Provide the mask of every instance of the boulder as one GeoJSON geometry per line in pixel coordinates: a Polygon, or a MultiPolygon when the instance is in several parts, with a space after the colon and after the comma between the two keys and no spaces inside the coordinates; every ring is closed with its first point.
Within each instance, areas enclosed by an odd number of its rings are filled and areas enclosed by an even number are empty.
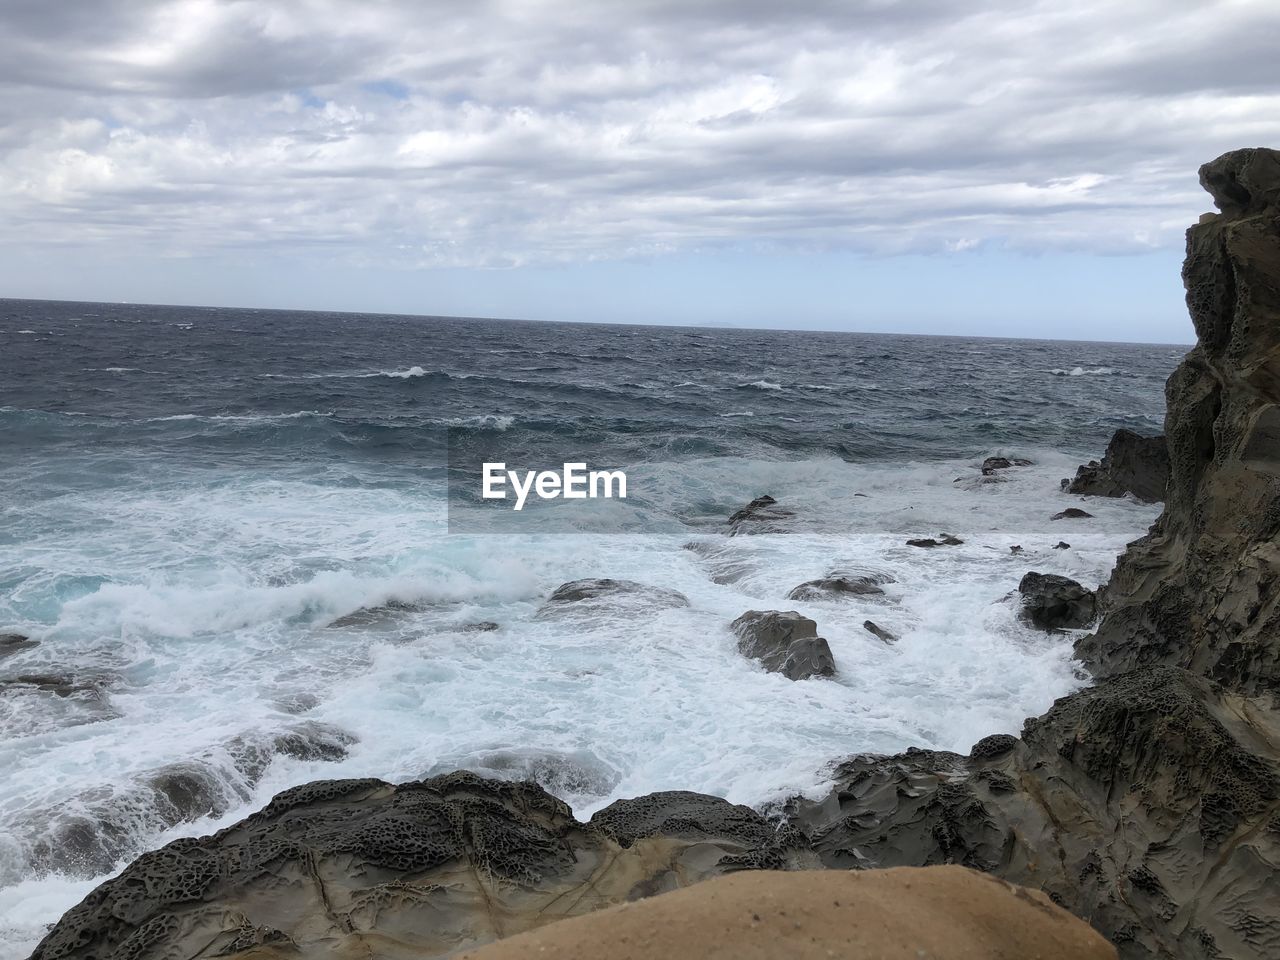
{"type": "Polygon", "coordinates": [[[884,596],[884,590],[874,582],[874,578],[831,575],[805,582],[792,589],[787,595],[788,599],[807,601],[855,596],[884,596]]]}
{"type": "Polygon", "coordinates": [[[738,649],[743,655],[760,661],[768,671],[782,674],[792,680],[801,680],[816,676],[829,677],[835,674],[834,661],[827,641],[816,634],[816,622],[794,611],[753,611],[746,612],[731,624],[731,628],[738,637],[738,649]]]}
{"type": "Polygon", "coordinates": [[[678,888],[725,872],[754,867],[793,868],[817,865],[796,832],[721,800],[682,794],[642,798],[621,809],[607,808],[587,825],[576,820],[568,807],[535,784],[487,780],[464,771],[397,786],[375,779],[322,781],[288,789],[251,817],[208,837],[179,840],[143,856],[66,913],[35,950],[31,960],[180,960],[218,956],[262,960],[329,960],[336,957],[437,957],[599,908],[678,888]]]}
{"type": "Polygon", "coordinates": [[[1022,616],[1039,629],[1047,630],[1088,628],[1096,619],[1097,598],[1095,592],[1064,576],[1029,572],[1021,580],[1018,590],[1022,597],[1022,616]]]}
{"type": "Polygon", "coordinates": [[[1070,544],[1064,541],[1059,541],[1052,549],[1059,550],[1063,550],[1070,549],[1070,544]]]}
{"type": "Polygon", "coordinates": [[[1163,502],[1170,475],[1169,449],[1164,436],[1145,437],[1126,429],[1119,429],[1112,437],[1102,461],[1093,461],[1079,468],[1074,479],[1063,481],[1063,489],[1072,494],[1113,497],[1131,495],[1146,502],[1163,502]]]}

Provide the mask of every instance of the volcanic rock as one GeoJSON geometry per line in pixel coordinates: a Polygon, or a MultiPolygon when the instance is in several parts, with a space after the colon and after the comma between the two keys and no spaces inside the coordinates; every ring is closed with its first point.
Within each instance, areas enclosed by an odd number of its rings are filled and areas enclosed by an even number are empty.
{"type": "Polygon", "coordinates": [[[884,590],[869,577],[854,577],[833,575],[804,582],[793,589],[787,594],[788,599],[807,601],[836,598],[847,596],[884,596],[884,590]]]}
{"type": "Polygon", "coordinates": [[[801,680],[816,676],[829,677],[835,674],[834,661],[827,641],[816,634],[816,622],[793,611],[753,611],[744,613],[732,623],[731,627],[739,639],[738,649],[744,656],[761,661],[767,671],[780,673],[792,680],[801,680]]]}
{"type": "Polygon", "coordinates": [[[1036,627],[1044,630],[1088,628],[1095,621],[1097,599],[1095,591],[1087,589],[1074,580],[1058,575],[1029,572],[1021,580],[1018,589],[1022,597],[1022,615],[1036,627]]]}
{"type": "Polygon", "coordinates": [[[787,522],[794,517],[794,512],[787,508],[778,506],[775,498],[767,494],[756,498],[730,516],[728,520],[730,535],[761,533],[780,533],[787,531],[787,522]]]}
{"type": "Polygon", "coordinates": [[[1064,510],[1052,516],[1050,520],[1076,519],[1093,518],[1093,515],[1081,509],[1072,507],[1064,510]]]}
{"type": "Polygon", "coordinates": [[[1145,437],[1125,429],[1120,429],[1113,435],[1101,462],[1093,461],[1079,468],[1075,479],[1063,481],[1063,489],[1073,494],[1113,497],[1121,497],[1130,494],[1146,502],[1158,502],[1164,500],[1170,472],[1169,450],[1164,436],[1145,437]]]}

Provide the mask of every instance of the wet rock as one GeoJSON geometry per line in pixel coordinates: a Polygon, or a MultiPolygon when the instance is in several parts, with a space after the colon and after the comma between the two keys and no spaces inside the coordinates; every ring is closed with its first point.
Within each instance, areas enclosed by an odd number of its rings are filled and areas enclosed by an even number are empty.
{"type": "Polygon", "coordinates": [[[917,539],[913,539],[906,541],[906,545],[922,548],[933,548],[941,546],[949,546],[960,545],[965,542],[961,539],[948,534],[942,533],[937,540],[932,538],[917,539]]]}
{"type": "Polygon", "coordinates": [[[336,762],[346,758],[350,746],[358,742],[358,737],[336,726],[316,721],[303,721],[269,734],[243,734],[231,740],[226,746],[238,771],[251,783],[256,783],[273,760],[279,756],[301,761],[336,762]]]}
{"type": "Polygon", "coordinates": [[[1097,597],[1095,592],[1064,576],[1029,572],[1021,580],[1018,589],[1022,597],[1022,616],[1039,629],[1047,630],[1088,628],[1095,621],[1097,609],[1097,597]]]}
{"type": "Polygon", "coordinates": [[[1023,552],[1023,547],[1020,545],[1012,545],[1009,549],[1011,554],[1019,554],[1023,552]]]}
{"type": "Polygon", "coordinates": [[[879,626],[871,620],[866,620],[863,624],[864,629],[886,643],[895,643],[899,638],[889,631],[879,626]]]}
{"type": "Polygon", "coordinates": [[[787,595],[788,599],[807,601],[855,596],[884,596],[884,590],[874,582],[873,577],[829,576],[805,582],[792,589],[787,595]]]}
{"type": "Polygon", "coordinates": [[[985,459],[981,466],[981,473],[985,476],[990,476],[999,471],[1012,468],[1033,465],[1031,460],[1020,458],[1009,458],[998,456],[992,456],[985,459]]]}
{"type": "Polygon", "coordinates": [[[1070,549],[1070,544],[1064,541],[1059,541],[1052,549],[1059,550],[1063,550],[1070,549]]]}
{"type": "Polygon", "coordinates": [[[766,670],[782,674],[792,680],[801,680],[816,676],[829,677],[835,674],[834,661],[827,641],[817,635],[815,622],[795,611],[753,611],[746,612],[731,624],[731,628],[738,637],[738,650],[746,657],[760,661],[766,670]]]}
{"type": "Polygon", "coordinates": [[[337,618],[329,623],[328,627],[343,628],[375,627],[389,625],[410,615],[429,609],[429,604],[392,599],[382,604],[361,608],[349,614],[337,618]]]}
{"type": "Polygon", "coordinates": [[[492,632],[500,629],[500,625],[496,622],[490,621],[479,621],[462,625],[459,629],[463,632],[492,632]]]}
{"type": "Polygon", "coordinates": [[[495,781],[460,772],[397,786],[373,779],[316,782],[285,791],[258,813],[212,836],[178,841],[144,855],[66,914],[33,953],[33,960],[169,960],[242,954],[261,958],[361,956],[436,957],[551,922],[760,864],[788,868],[816,865],[797,834],[723,801],[683,794],[633,800],[630,807],[603,811],[588,825],[574,819],[569,808],[534,784],[495,781]]]}
{"type": "Polygon", "coordinates": [[[283,712],[291,714],[300,714],[308,712],[318,706],[320,701],[316,695],[306,692],[298,692],[283,696],[274,701],[274,705],[283,712]]]}
{"type": "Polygon", "coordinates": [[[729,517],[728,522],[730,535],[761,533],[779,533],[787,531],[788,522],[794,517],[794,512],[787,508],[779,506],[777,500],[768,494],[756,498],[729,517]]]}
{"type": "Polygon", "coordinates": [[[1172,668],[1146,668],[1059,700],[1045,716],[1028,722],[1020,738],[997,735],[978,742],[969,757],[916,749],[891,757],[864,755],[850,758],[836,768],[836,787],[821,801],[794,800],[787,806],[793,824],[807,835],[826,866],[840,869],[958,863],[1040,890],[1113,940],[1125,960],[1225,957],[1261,959],[1278,955],[1280,902],[1274,898],[1275,864],[1280,863],[1280,831],[1271,830],[1280,791],[1280,765],[1271,746],[1280,730],[1280,714],[1268,700],[1245,701],[1200,678],[1172,668]]]}
{"type": "Polygon", "coordinates": [[[616,602],[627,605],[657,608],[686,607],[690,604],[686,597],[677,591],[626,580],[618,580],[606,578],[590,578],[568,582],[557,588],[539,611],[539,615],[547,615],[569,608],[576,604],[585,604],[591,607],[616,602]]]}
{"type": "Polygon", "coordinates": [[[1052,516],[1050,520],[1076,519],[1093,518],[1093,515],[1081,509],[1072,507],[1064,510],[1052,516]]]}
{"type": "Polygon", "coordinates": [[[1169,449],[1164,436],[1144,437],[1126,429],[1120,429],[1112,437],[1102,461],[1093,461],[1080,467],[1074,479],[1063,481],[1063,489],[1072,494],[1113,497],[1122,497],[1128,494],[1147,502],[1163,502],[1170,475],[1169,449]]]}
{"type": "Polygon", "coordinates": [[[0,661],[16,653],[39,646],[39,642],[22,635],[0,633],[0,661]]]}

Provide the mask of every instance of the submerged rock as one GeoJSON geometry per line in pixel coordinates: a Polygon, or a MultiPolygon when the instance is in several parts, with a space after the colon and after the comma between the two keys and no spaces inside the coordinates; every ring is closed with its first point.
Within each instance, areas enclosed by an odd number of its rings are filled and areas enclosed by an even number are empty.
{"type": "Polygon", "coordinates": [[[1121,497],[1130,494],[1146,502],[1156,502],[1164,500],[1170,473],[1169,449],[1164,436],[1145,437],[1121,428],[1112,437],[1102,461],[1093,461],[1079,468],[1074,479],[1062,481],[1063,489],[1072,494],[1112,497],[1121,497]]]}
{"type": "Polygon", "coordinates": [[[731,624],[731,628],[738,637],[738,649],[743,655],[760,661],[766,670],[782,674],[792,680],[801,680],[816,676],[827,677],[835,674],[835,664],[827,641],[816,634],[816,622],[794,611],[753,611],[746,612],[731,624]]]}
{"type": "Polygon", "coordinates": [[[1021,580],[1018,590],[1022,597],[1022,616],[1035,626],[1044,630],[1088,628],[1096,619],[1097,599],[1095,592],[1064,576],[1029,572],[1021,580]]]}
{"type": "Polygon", "coordinates": [[[1000,471],[1012,468],[1032,465],[1032,461],[1022,458],[1010,458],[999,456],[992,456],[985,459],[981,466],[981,473],[985,476],[990,476],[1000,471]]]}
{"type": "Polygon", "coordinates": [[[657,608],[686,607],[690,604],[686,597],[677,591],[628,580],[620,580],[605,578],[590,578],[568,582],[555,589],[537,613],[540,617],[571,608],[576,604],[585,604],[592,607],[616,601],[626,604],[657,608]]]}
{"type": "Polygon", "coordinates": [[[787,508],[778,506],[775,498],[767,494],[756,498],[729,517],[728,521],[730,535],[786,532],[787,522],[794,517],[794,512],[787,508]]]}
{"type": "Polygon", "coordinates": [[[1076,519],[1093,518],[1093,515],[1081,509],[1072,507],[1064,510],[1052,516],[1050,520],[1076,519]]]}
{"type": "Polygon", "coordinates": [[[941,546],[952,546],[964,544],[964,540],[949,534],[943,533],[936,539],[931,538],[913,539],[906,541],[906,545],[922,548],[933,548],[941,546]]]}
{"type": "Polygon", "coordinates": [[[285,791],[258,813],[210,837],[180,840],[143,856],[67,913],[36,949],[32,960],[193,960],[197,957],[326,958],[341,956],[433,957],[730,871],[758,865],[788,868],[816,865],[795,832],[779,828],[752,811],[716,799],[677,794],[637,799],[624,809],[605,808],[589,825],[575,820],[569,808],[534,784],[486,780],[465,771],[396,786],[374,779],[317,782],[285,791]]]}
{"type": "Polygon", "coordinates": [[[23,635],[7,633],[0,633],[0,660],[17,653],[38,646],[39,642],[31,639],[23,635]]]}
{"type": "Polygon", "coordinates": [[[337,618],[330,622],[327,626],[335,628],[374,627],[390,624],[412,614],[429,609],[430,604],[392,599],[382,604],[360,608],[353,612],[337,618]]]}
{"type": "Polygon", "coordinates": [[[788,599],[799,600],[812,600],[829,599],[850,596],[884,596],[884,590],[870,577],[855,577],[835,575],[828,576],[805,582],[792,589],[787,595],[788,599]]]}
{"type": "Polygon", "coordinates": [[[886,630],[870,620],[866,620],[863,624],[864,629],[886,643],[895,643],[899,638],[888,630],[886,630]]]}

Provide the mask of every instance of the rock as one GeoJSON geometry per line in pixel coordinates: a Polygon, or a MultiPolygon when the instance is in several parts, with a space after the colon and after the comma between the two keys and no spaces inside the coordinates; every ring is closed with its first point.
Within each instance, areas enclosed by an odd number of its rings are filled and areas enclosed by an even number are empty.
{"type": "Polygon", "coordinates": [[[286,790],[255,815],[209,837],[180,840],[144,855],[65,914],[36,949],[31,960],[193,960],[197,957],[232,956],[268,960],[356,957],[434,957],[573,916],[760,863],[789,868],[817,865],[796,833],[769,823],[752,811],[709,798],[703,804],[687,795],[632,801],[632,809],[598,814],[599,824],[575,821],[568,807],[534,784],[486,780],[465,771],[396,786],[375,779],[322,781],[286,790]],[[669,824],[672,834],[648,835],[669,824]]]}
{"type": "Polygon", "coordinates": [[[429,604],[392,599],[382,604],[361,608],[331,621],[328,626],[334,628],[378,627],[387,625],[414,613],[421,612],[429,608],[429,604]]]}
{"type": "Polygon", "coordinates": [[[1009,548],[1011,554],[1019,554],[1023,552],[1023,547],[1020,545],[1013,545],[1009,548]]]}
{"type": "Polygon", "coordinates": [[[943,532],[938,539],[926,538],[928,539],[914,539],[906,541],[906,545],[923,548],[933,548],[941,546],[951,546],[964,544],[963,540],[943,532]]]}
{"type": "Polygon", "coordinates": [[[1018,590],[1022,597],[1022,616],[1042,630],[1077,629],[1091,627],[1096,617],[1096,594],[1075,581],[1062,576],[1030,572],[1021,579],[1018,590]]]}
{"type": "Polygon", "coordinates": [[[728,520],[730,535],[761,533],[776,533],[787,532],[787,522],[794,517],[794,512],[784,507],[778,506],[775,498],[767,494],[756,498],[744,507],[730,516],[728,520]]]}
{"type": "Polygon", "coordinates": [[[969,757],[916,749],[892,757],[856,756],[836,768],[836,787],[821,801],[794,800],[786,807],[828,867],[843,869],[956,863],[1040,890],[1113,940],[1123,958],[1228,957],[1261,959],[1280,955],[1280,903],[1275,896],[1280,836],[1274,825],[1280,789],[1280,769],[1273,745],[1280,741],[1280,713],[1269,700],[1245,700],[1185,671],[1157,666],[1116,677],[1058,701],[1044,717],[1028,722],[1020,738],[1001,736],[980,740],[969,757]]]}
{"type": "Polygon", "coordinates": [[[1188,231],[1183,277],[1198,342],[1168,381],[1165,432],[1172,466],[1164,511],[1146,536],[1130,546],[1112,573],[1097,634],[1079,641],[1075,651],[1095,675],[1106,676],[1154,663],[1178,665],[1250,695],[1280,688],[1280,406],[1280,152],[1258,148],[1230,152],[1201,168],[1201,181],[1222,212],[1206,216],[1188,231]]]}
{"type": "Polygon", "coordinates": [[[686,597],[677,591],[653,586],[633,581],[604,578],[588,578],[565,583],[558,587],[548,598],[538,612],[539,617],[549,615],[577,604],[583,604],[590,608],[614,602],[633,607],[660,608],[687,607],[689,603],[686,597]]]}
{"type": "Polygon", "coordinates": [[[463,954],[459,960],[527,960],[536,956],[563,960],[675,960],[694,957],[715,960],[779,958],[814,960],[873,958],[880,960],[976,960],[1037,957],[1041,960],[1115,960],[1115,950],[1095,932],[1038,891],[1019,888],[961,867],[943,867],[866,872],[818,873],[749,872],[715,878],[691,888],[569,919],[463,954]]]}
{"type": "Polygon", "coordinates": [[[1052,516],[1050,520],[1074,519],[1093,518],[1093,515],[1081,509],[1072,507],[1064,510],[1052,516]]]}
{"type": "Polygon", "coordinates": [[[1052,549],[1059,550],[1063,550],[1070,549],[1070,544],[1064,541],[1059,541],[1052,549]]]}
{"type": "Polygon", "coordinates": [[[481,776],[500,780],[533,781],[553,795],[562,798],[600,797],[606,795],[616,787],[622,777],[616,769],[588,751],[571,752],[526,748],[488,750],[441,759],[427,772],[427,776],[440,776],[458,769],[466,769],[481,776]]]}
{"type": "Polygon", "coordinates": [[[1119,429],[1112,437],[1102,461],[1093,461],[1079,468],[1075,479],[1063,481],[1063,489],[1072,494],[1112,497],[1120,497],[1130,494],[1146,502],[1156,502],[1164,500],[1170,472],[1169,451],[1164,436],[1144,437],[1125,429],[1119,429]]]}
{"type": "Polygon", "coordinates": [[[827,677],[834,675],[835,665],[827,641],[816,634],[816,622],[793,611],[753,611],[746,612],[731,624],[731,628],[739,638],[738,649],[744,656],[761,661],[766,670],[782,674],[792,680],[801,680],[816,676],[827,677]]]}
{"type": "Polygon", "coordinates": [[[899,637],[879,626],[870,620],[866,620],[863,624],[864,629],[886,643],[896,643],[899,637]]]}
{"type": "Polygon", "coordinates": [[[461,632],[492,632],[500,629],[500,625],[496,622],[490,621],[480,621],[464,624],[458,628],[461,632]]]}
{"type": "Polygon", "coordinates": [[[884,590],[869,577],[829,576],[805,582],[792,589],[787,595],[788,599],[809,601],[814,600],[837,598],[845,596],[884,596],[884,590]]]}
{"type": "Polygon", "coordinates": [[[1001,470],[1032,465],[1032,461],[1021,458],[1009,458],[998,456],[992,456],[985,459],[981,466],[981,473],[985,476],[990,476],[1001,470]]]}
{"type": "Polygon", "coordinates": [[[0,634],[0,660],[24,650],[33,648],[39,645],[38,641],[32,640],[25,636],[17,634],[0,634]]]}

